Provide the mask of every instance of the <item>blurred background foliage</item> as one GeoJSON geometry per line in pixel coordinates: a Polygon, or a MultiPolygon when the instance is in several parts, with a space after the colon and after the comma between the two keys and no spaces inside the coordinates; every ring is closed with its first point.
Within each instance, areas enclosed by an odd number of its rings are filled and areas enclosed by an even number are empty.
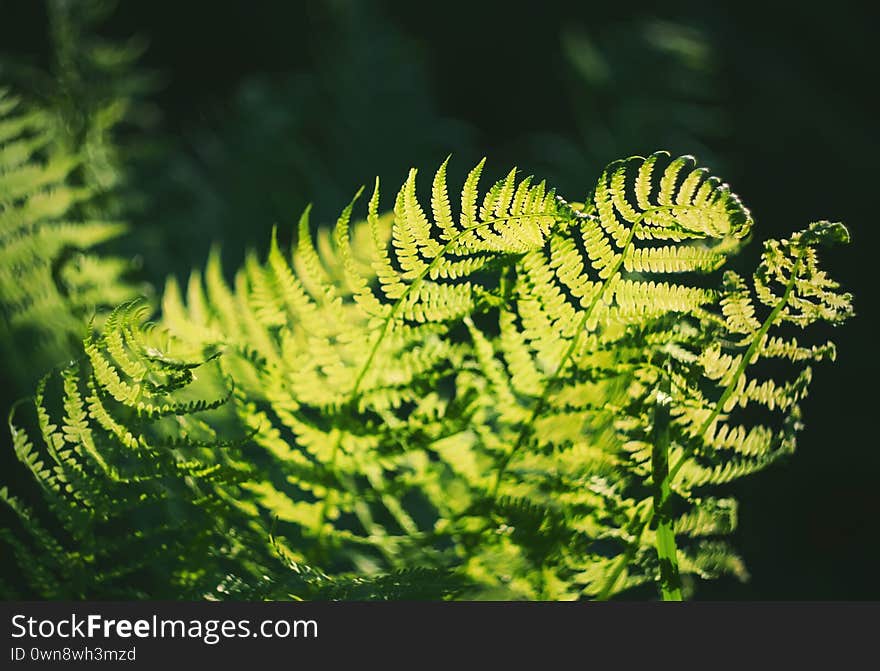
{"type": "MultiPolygon", "coordinates": [[[[514,164],[555,184],[568,200],[581,200],[604,164],[618,157],[666,149],[674,154],[691,153],[728,180],[755,213],[758,239],[774,238],[821,218],[846,221],[857,244],[845,254],[829,252],[827,264],[857,298],[858,324],[833,335],[841,350],[838,366],[824,368],[804,409],[808,422],[796,457],[731,488],[742,503],[736,539],[754,578],[747,585],[722,580],[701,588],[698,598],[819,599],[880,598],[877,573],[880,453],[871,448],[873,395],[867,383],[880,373],[868,324],[876,306],[870,269],[877,236],[871,193],[878,139],[870,98],[878,63],[869,46],[874,18],[856,2],[821,8],[688,2],[652,7],[638,3],[444,3],[316,1],[289,3],[206,3],[0,0],[0,82],[58,115],[59,140],[86,158],[78,178],[100,194],[86,206],[130,224],[130,233],[109,245],[113,252],[136,259],[139,279],[160,287],[168,274],[182,278],[204,262],[213,242],[222,244],[224,262],[231,273],[249,248],[265,249],[274,224],[289,238],[299,213],[311,202],[318,220],[330,221],[358,187],[378,177],[394,189],[412,165],[430,172],[451,152],[453,183],[484,154],[494,178],[514,164]]],[[[8,383],[1,396],[5,407],[27,391],[8,383]]],[[[759,245],[737,262],[752,266],[759,245]]]]}

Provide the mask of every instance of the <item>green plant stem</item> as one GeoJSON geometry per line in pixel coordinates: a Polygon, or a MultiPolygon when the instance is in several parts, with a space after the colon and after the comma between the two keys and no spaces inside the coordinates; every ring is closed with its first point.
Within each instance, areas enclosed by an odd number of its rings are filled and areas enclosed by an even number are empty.
{"type": "Polygon", "coordinates": [[[671,382],[668,374],[662,376],[654,413],[652,464],[652,478],[654,485],[653,510],[657,521],[656,544],[660,566],[660,585],[662,600],[667,601],[678,601],[682,599],[675,538],[669,506],[671,490],[668,474],[669,468],[670,422],[671,382]]]}

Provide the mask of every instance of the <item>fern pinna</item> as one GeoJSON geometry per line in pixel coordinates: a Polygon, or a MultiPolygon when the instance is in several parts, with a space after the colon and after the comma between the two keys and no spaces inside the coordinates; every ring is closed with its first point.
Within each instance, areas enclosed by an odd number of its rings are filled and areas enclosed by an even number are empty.
{"type": "MultiPolygon", "coordinates": [[[[182,360],[149,343],[135,318],[113,318],[98,345],[90,339],[85,348],[92,372],[89,399],[111,398],[132,414],[111,424],[94,400],[56,426],[48,418],[44,393],[36,397],[46,454],[60,464],[48,470],[20,431],[17,451],[45,487],[50,507],[63,517],[79,498],[55,498],[56,473],[74,454],[114,471],[121,463],[156,464],[151,480],[189,512],[183,517],[203,534],[177,540],[186,551],[170,574],[210,596],[319,597],[607,598],[653,581],[665,599],[681,598],[684,576],[710,577],[726,571],[745,576],[744,566],[723,539],[736,525],[736,502],[713,494],[713,487],[762,468],[791,449],[810,375],[807,362],[833,356],[833,345],[802,345],[789,331],[821,320],[837,324],[851,314],[850,299],[817,267],[816,246],[848,237],[840,224],[819,223],[785,241],[770,241],[751,280],[722,269],[751,233],[753,218],[729,188],[685,157],[673,160],[660,153],[610,164],[585,203],[568,203],[540,184],[511,173],[480,195],[481,163],[467,176],[456,213],[446,187],[446,163],[434,176],[429,207],[421,204],[412,171],[388,215],[381,215],[378,184],[368,201],[366,221],[351,223],[356,197],[331,230],[312,231],[307,212],[299,221],[296,242],[288,252],[273,238],[265,261],[252,254],[228,286],[217,252],[182,292],[172,280],[163,298],[161,326],[190,356],[182,360]],[[141,449],[146,420],[163,422],[167,444],[159,457],[141,449]],[[761,359],[786,358],[794,369],[790,380],[760,378],[761,359]],[[91,450],[81,441],[94,424],[107,441],[91,450]],[[142,401],[142,394],[184,393],[185,400],[142,401]],[[227,541],[215,547],[198,539],[220,532],[227,541]]],[[[27,513],[22,527],[41,543],[55,540],[27,513]]],[[[92,480],[71,481],[70,491],[94,497],[101,488],[92,480]]],[[[34,546],[7,532],[22,557],[34,546]]],[[[96,579],[86,591],[101,595],[104,585],[96,579]]],[[[145,579],[144,592],[158,593],[156,585],[145,579]]]]}

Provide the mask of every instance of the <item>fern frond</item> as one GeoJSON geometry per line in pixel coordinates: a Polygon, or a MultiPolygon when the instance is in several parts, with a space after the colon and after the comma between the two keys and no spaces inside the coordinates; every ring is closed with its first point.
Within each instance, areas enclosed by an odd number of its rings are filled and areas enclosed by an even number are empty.
{"type": "Polygon", "coordinates": [[[816,246],[848,237],[841,225],[819,223],[785,241],[768,241],[758,270],[749,279],[722,268],[750,233],[751,215],[727,186],[686,157],[673,159],[661,153],[611,163],[585,205],[570,205],[542,183],[510,173],[481,191],[482,161],[468,174],[454,212],[444,162],[433,178],[429,205],[418,200],[417,172],[411,170],[388,215],[381,215],[378,182],[358,221],[359,191],[330,229],[313,229],[306,209],[287,248],[273,232],[265,258],[251,252],[228,285],[216,249],[203,273],[193,273],[184,289],[169,281],[157,325],[147,323],[150,310],[141,302],[124,302],[84,338],[81,358],[37,386],[34,433],[14,425],[15,453],[42,488],[45,510],[32,512],[3,490],[2,497],[19,523],[0,536],[20,561],[48,558],[26,575],[36,593],[121,595],[132,576],[165,574],[169,592],[213,598],[610,598],[647,583],[657,583],[662,598],[682,598],[694,582],[726,572],[745,578],[744,565],[724,539],[737,527],[736,503],[711,491],[792,454],[814,362],[834,358],[833,343],[813,344],[790,328],[841,322],[852,314],[851,299],[819,266],[816,246]],[[143,523],[131,538],[108,540],[131,520],[143,523]],[[787,377],[760,364],[771,357],[794,369],[787,377]]]}
{"type": "Polygon", "coordinates": [[[231,444],[217,437],[235,425],[234,416],[224,409],[231,392],[223,390],[228,381],[217,368],[216,359],[169,340],[166,334],[144,322],[148,312],[142,302],[129,302],[110,313],[100,338],[88,333],[83,346],[86,357],[43,379],[33,400],[40,444],[31,441],[16,415],[10,422],[16,454],[44,490],[45,511],[29,510],[3,488],[2,500],[18,520],[17,528],[4,529],[3,538],[20,560],[42,557],[26,575],[28,589],[49,598],[93,598],[97,596],[138,596],[129,590],[147,573],[154,576],[147,583],[164,586],[166,596],[208,594],[229,556],[248,555],[254,578],[272,568],[274,560],[260,527],[233,504],[238,486],[249,470],[238,455],[246,436],[231,444]],[[133,524],[138,527],[118,538],[119,530],[133,524]]]}
{"type": "Polygon", "coordinates": [[[671,274],[716,272],[747,236],[753,222],[748,211],[721,181],[694,167],[689,156],[669,161],[657,155],[613,163],[602,176],[586,211],[556,228],[543,248],[529,252],[516,264],[516,279],[508,308],[498,310],[500,336],[492,339],[470,327],[479,367],[492,385],[479,388],[489,406],[478,415],[492,427],[481,446],[496,463],[494,485],[486,495],[491,502],[540,490],[572,503],[580,498],[569,489],[595,477],[610,478],[620,490],[636,495],[619,519],[583,517],[594,538],[627,539],[617,558],[605,560],[591,555],[589,570],[580,574],[584,593],[605,598],[646,580],[659,580],[665,597],[679,596],[678,573],[724,566],[742,575],[741,562],[716,544],[706,558],[677,561],[677,543],[690,553],[689,539],[715,530],[719,536],[731,532],[736,517],[722,521],[712,499],[696,497],[697,488],[727,482],[761,469],[793,450],[799,407],[810,381],[810,368],[803,369],[789,381],[747,379],[742,373],[770,344],[768,355],[800,361],[830,357],[834,346],[803,347],[795,341],[768,337],[770,327],[784,321],[804,325],[823,318],[834,323],[850,315],[849,300],[816,266],[813,247],[823,239],[847,237],[834,225],[819,224],[783,243],[769,242],[755,278],[754,297],[774,310],[764,321],[743,279],[728,272],[719,291],[672,280],[671,274]],[[728,424],[727,417],[736,408],[754,404],[783,415],[777,426],[728,424]],[[693,511],[677,520],[671,511],[674,500],[692,505],[693,511]],[[710,380],[724,387],[720,397],[706,394],[710,380]],[[651,489],[651,499],[635,492],[651,489]]]}
{"type": "Polygon", "coordinates": [[[69,357],[89,317],[131,297],[134,289],[123,280],[129,265],[117,259],[95,257],[91,249],[120,235],[126,227],[118,222],[80,217],[80,211],[95,195],[88,187],[74,186],[70,174],[81,165],[81,159],[58,142],[51,117],[44,112],[25,109],[21,102],[6,90],[0,89],[0,264],[0,345],[12,379],[30,386],[34,381],[34,371],[42,372],[69,357]]]}

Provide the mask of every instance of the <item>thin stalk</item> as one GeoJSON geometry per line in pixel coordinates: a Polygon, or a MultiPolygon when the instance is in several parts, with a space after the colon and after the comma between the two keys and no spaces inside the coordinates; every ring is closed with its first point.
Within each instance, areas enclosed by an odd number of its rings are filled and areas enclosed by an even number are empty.
{"type": "Polygon", "coordinates": [[[652,463],[652,480],[654,484],[653,511],[658,523],[656,535],[656,544],[660,565],[660,580],[661,596],[664,601],[678,601],[682,600],[675,538],[669,506],[671,490],[668,476],[669,464],[671,383],[669,375],[665,373],[662,377],[654,412],[652,463]]]}

